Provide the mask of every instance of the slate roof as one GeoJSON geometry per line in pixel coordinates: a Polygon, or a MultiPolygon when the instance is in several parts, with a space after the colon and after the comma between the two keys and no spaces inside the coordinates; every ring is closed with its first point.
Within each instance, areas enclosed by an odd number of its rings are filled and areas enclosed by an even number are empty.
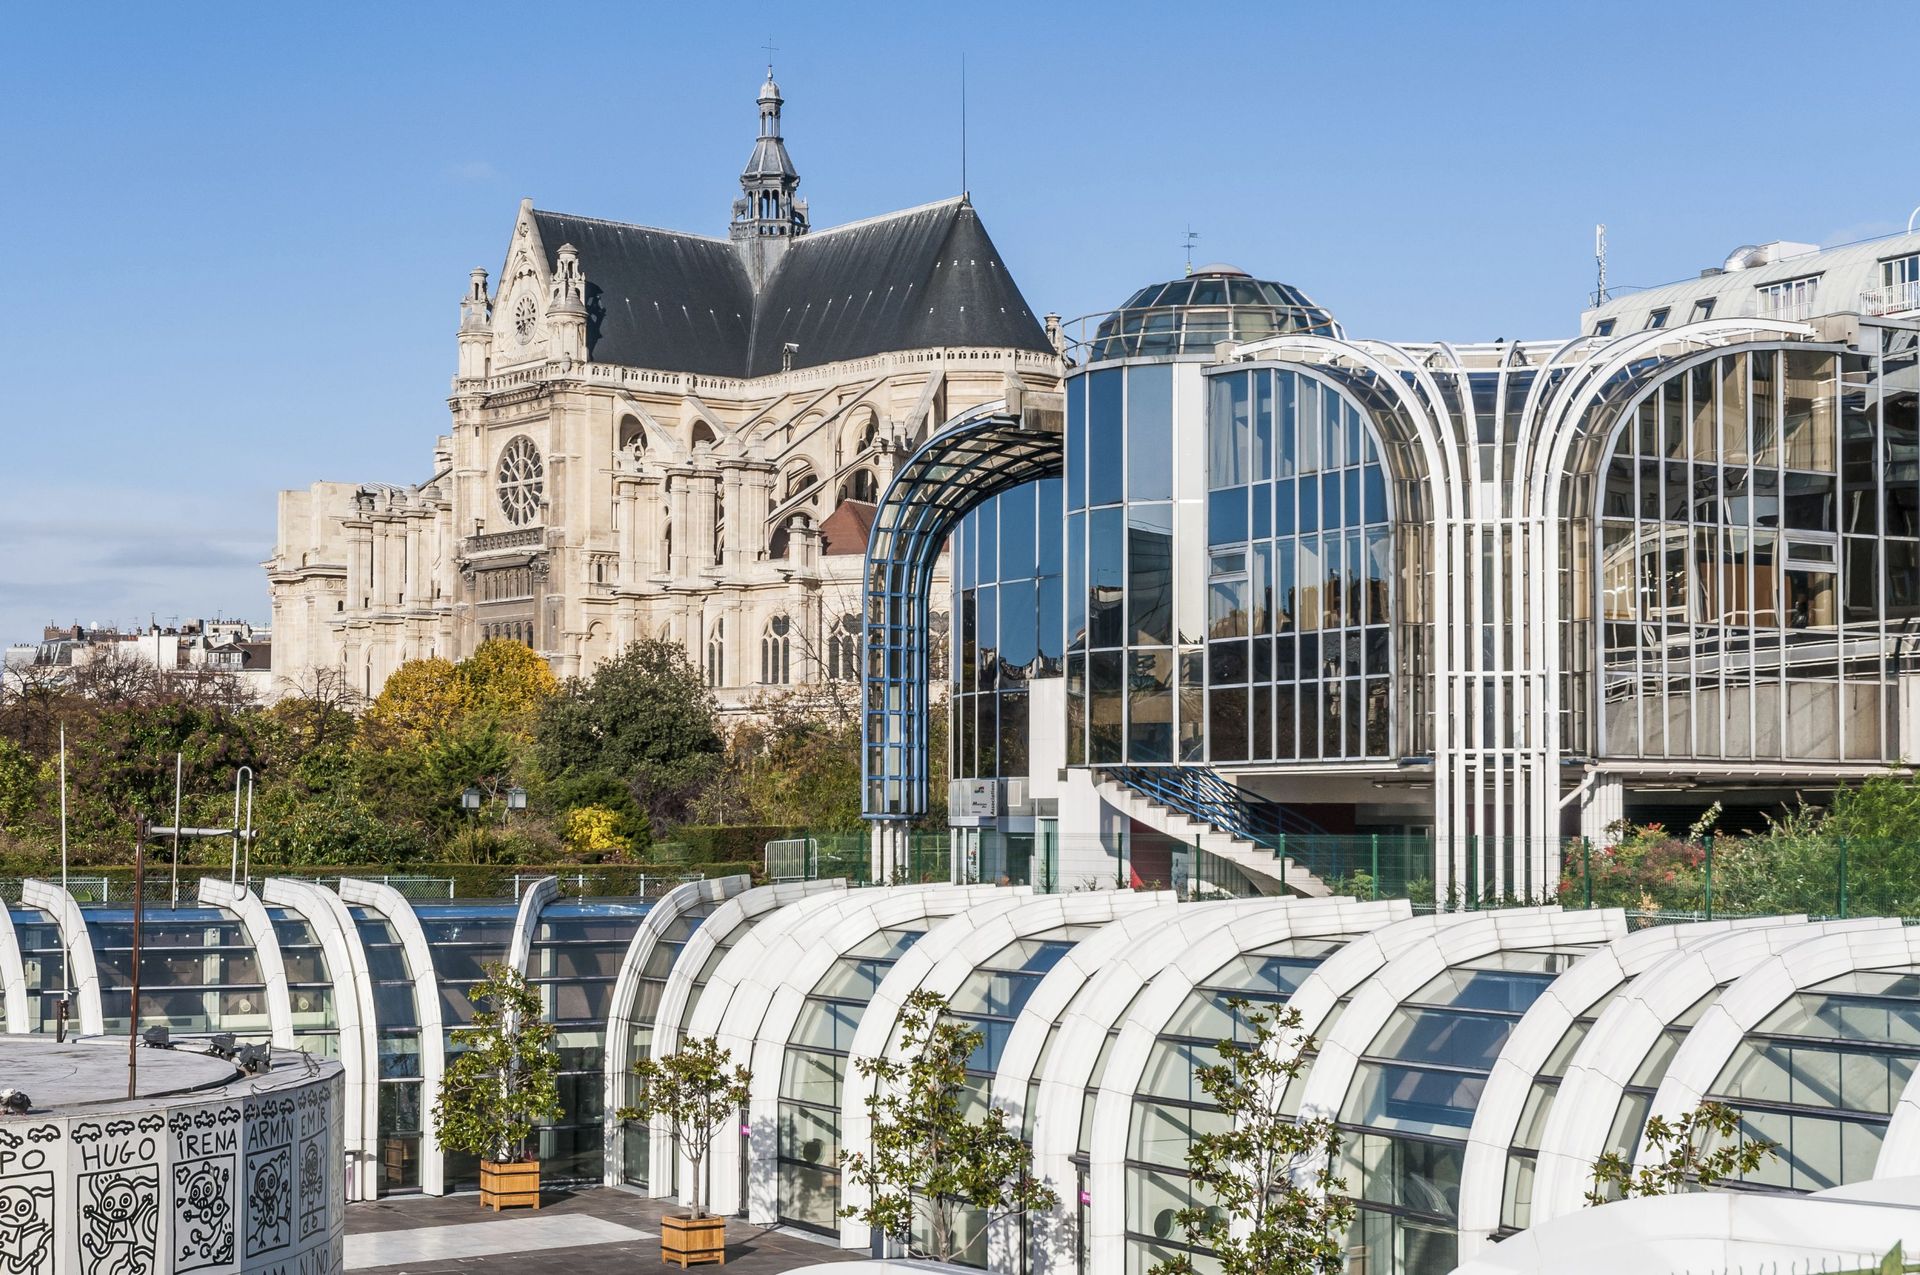
{"type": "Polygon", "coordinates": [[[589,357],[597,362],[708,375],[750,377],[779,372],[786,343],[796,344],[792,366],[804,368],[897,350],[947,346],[1050,351],[1043,328],[1029,309],[970,202],[958,198],[794,238],[765,287],[757,296],[734,245],[730,241],[536,210],[533,214],[551,268],[562,243],[576,247],[587,283],[589,357]]]}
{"type": "Polygon", "coordinates": [[[752,334],[754,292],[737,250],[730,242],[683,233],[535,210],[533,216],[552,271],[560,245],[571,243],[577,250],[586,282],[589,357],[598,362],[662,370],[731,377],[743,376],[752,334]]]}

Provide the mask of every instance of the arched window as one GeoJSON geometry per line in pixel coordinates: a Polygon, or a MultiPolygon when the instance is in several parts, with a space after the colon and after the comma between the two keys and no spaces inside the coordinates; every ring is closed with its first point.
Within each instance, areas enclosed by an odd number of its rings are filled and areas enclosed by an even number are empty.
{"type": "Polygon", "coordinates": [[[861,620],[858,613],[850,612],[842,615],[836,623],[828,644],[828,676],[834,680],[854,681],[859,679],[860,652],[862,644],[861,620]]]}
{"type": "Polygon", "coordinates": [[[706,664],[707,682],[710,688],[723,685],[725,640],[724,629],[724,618],[714,621],[709,633],[706,650],[706,664]]]}
{"type": "Polygon", "coordinates": [[[877,503],[879,496],[879,485],[877,476],[872,470],[862,469],[855,472],[840,488],[840,499],[845,500],[849,499],[869,503],[877,503]]]}
{"type": "Polygon", "coordinates": [[[784,614],[772,617],[764,630],[761,647],[761,683],[769,685],[787,685],[790,679],[791,619],[784,614]]]}
{"type": "Polygon", "coordinates": [[[716,492],[713,509],[714,526],[713,549],[713,562],[718,563],[724,560],[727,534],[724,500],[722,496],[716,492]]]}
{"type": "Polygon", "coordinates": [[[819,480],[811,466],[804,461],[787,471],[784,481],[782,501],[792,500],[817,484],[819,480]]]}
{"type": "Polygon", "coordinates": [[[691,436],[692,445],[696,450],[700,449],[703,445],[710,448],[717,443],[717,437],[711,427],[703,419],[694,424],[691,436]]]}
{"type": "Polygon", "coordinates": [[[618,448],[639,457],[645,453],[647,444],[645,430],[639,418],[633,415],[626,415],[621,419],[618,437],[618,448]]]}

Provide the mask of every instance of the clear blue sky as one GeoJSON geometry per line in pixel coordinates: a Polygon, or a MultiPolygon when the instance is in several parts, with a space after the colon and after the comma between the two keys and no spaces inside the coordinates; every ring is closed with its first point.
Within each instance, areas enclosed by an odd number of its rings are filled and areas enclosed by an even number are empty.
{"type": "Polygon", "coordinates": [[[42,623],[225,614],[264,620],[276,490],[319,479],[417,482],[446,419],[457,301],[471,266],[498,269],[519,198],[568,212],[720,234],[756,124],[753,100],[770,34],[787,103],[786,136],[821,227],[954,194],[958,184],[958,61],[968,57],[972,193],[1034,309],[1078,316],[1179,271],[1187,225],[1202,233],[1198,254],[1302,286],[1360,335],[1466,340],[1569,335],[1592,279],[1592,223],[1609,223],[1614,282],[1648,285],[1692,274],[1740,243],[1785,238],[1832,244],[1899,229],[1920,197],[1909,57],[1920,25],[1914,3],[1288,4],[494,5],[16,5],[7,12],[0,222],[10,246],[0,318],[0,435],[6,442],[0,528],[0,641],[35,638],[42,623]]]}

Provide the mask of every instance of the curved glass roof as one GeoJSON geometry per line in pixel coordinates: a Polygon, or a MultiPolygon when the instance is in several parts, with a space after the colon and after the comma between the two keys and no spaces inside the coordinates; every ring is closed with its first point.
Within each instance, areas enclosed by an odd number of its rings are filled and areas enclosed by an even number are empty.
{"type": "Polygon", "coordinates": [[[1254,278],[1231,266],[1209,265],[1185,277],[1141,288],[1099,323],[1089,351],[1089,361],[1211,352],[1223,341],[1247,342],[1290,333],[1312,333],[1337,336],[1340,330],[1331,313],[1291,285],[1254,278]]]}

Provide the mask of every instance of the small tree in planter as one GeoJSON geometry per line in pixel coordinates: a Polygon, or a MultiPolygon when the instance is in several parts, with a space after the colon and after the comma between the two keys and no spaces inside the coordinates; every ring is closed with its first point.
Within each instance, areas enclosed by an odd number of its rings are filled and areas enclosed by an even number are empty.
{"type": "Polygon", "coordinates": [[[748,1099],[751,1075],[747,1068],[733,1065],[731,1054],[710,1037],[687,1039],[678,1051],[661,1059],[641,1058],[631,1068],[640,1085],[636,1103],[618,1110],[618,1118],[629,1121],[664,1120],[689,1159],[691,1171],[691,1196],[688,1216],[666,1215],[662,1227],[662,1258],[681,1263],[725,1261],[725,1218],[707,1215],[704,1196],[704,1164],[715,1136],[731,1124],[748,1099]]]}
{"type": "Polygon", "coordinates": [[[451,1033],[457,1051],[445,1068],[433,1114],[442,1146],[480,1157],[482,1204],[493,1207],[539,1206],[539,1162],[530,1151],[535,1129],[564,1115],[557,1094],[558,1058],[551,1045],[555,1029],[543,1019],[540,998],[517,971],[499,961],[484,966],[485,978],[467,992],[475,1008],[472,1023],[451,1033]]]}
{"type": "Polygon", "coordinates": [[[855,1067],[874,1088],[866,1100],[872,1124],[871,1154],[851,1153],[842,1158],[846,1176],[867,1188],[869,1205],[842,1209],[842,1216],[857,1218],[907,1247],[912,1256],[952,1262],[965,1252],[991,1218],[1054,1208],[1058,1196],[1032,1175],[1031,1150],[1007,1124],[1007,1111],[991,1107],[978,1119],[967,1118],[970,1089],[966,1063],[983,1042],[983,1033],[947,1016],[948,1001],[924,989],[908,997],[899,1021],[904,1040],[901,1059],[858,1059],[855,1067]],[[982,1226],[967,1232],[968,1214],[982,1215],[982,1226]]]}

